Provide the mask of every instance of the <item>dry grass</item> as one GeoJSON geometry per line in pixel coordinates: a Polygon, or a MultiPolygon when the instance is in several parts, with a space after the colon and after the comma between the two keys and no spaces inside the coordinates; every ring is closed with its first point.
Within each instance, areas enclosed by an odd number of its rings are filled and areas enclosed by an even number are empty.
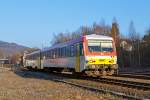
{"type": "Polygon", "coordinates": [[[10,71],[7,69],[0,69],[0,100],[111,100],[122,99],[110,95],[108,94],[102,94],[89,91],[79,88],[69,85],[52,81],[51,78],[55,78],[55,76],[50,76],[42,73],[36,72],[32,72],[28,73],[19,71],[16,72],[10,71]]]}

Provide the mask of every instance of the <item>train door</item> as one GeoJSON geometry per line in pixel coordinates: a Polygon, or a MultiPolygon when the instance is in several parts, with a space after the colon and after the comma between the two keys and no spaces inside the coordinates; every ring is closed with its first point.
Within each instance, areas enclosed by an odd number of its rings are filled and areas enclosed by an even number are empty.
{"type": "Polygon", "coordinates": [[[43,59],[42,54],[40,50],[39,59],[39,69],[43,69],[43,60],[46,58],[44,57],[43,59]]]}
{"type": "Polygon", "coordinates": [[[37,66],[39,70],[41,66],[40,56],[38,56],[37,61],[37,66]]]}
{"type": "Polygon", "coordinates": [[[80,72],[80,44],[78,42],[76,45],[76,63],[75,66],[76,64],[75,69],[76,72],[80,72]]]}
{"type": "Polygon", "coordinates": [[[40,52],[38,55],[38,60],[37,58],[38,63],[37,61],[38,65],[38,69],[43,69],[43,63],[41,51],[40,52]]]}

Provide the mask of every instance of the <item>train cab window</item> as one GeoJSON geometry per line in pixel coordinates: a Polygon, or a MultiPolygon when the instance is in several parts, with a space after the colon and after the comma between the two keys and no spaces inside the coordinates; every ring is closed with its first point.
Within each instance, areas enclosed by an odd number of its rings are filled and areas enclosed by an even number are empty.
{"type": "Polygon", "coordinates": [[[96,40],[88,40],[88,48],[90,52],[101,52],[100,42],[96,40]]]}
{"type": "Polygon", "coordinates": [[[113,50],[112,42],[102,42],[101,44],[101,48],[102,52],[112,52],[113,50]]]}
{"type": "Polygon", "coordinates": [[[113,48],[112,43],[112,41],[108,40],[96,40],[92,39],[94,40],[88,40],[88,46],[89,52],[112,52],[113,48]]]}

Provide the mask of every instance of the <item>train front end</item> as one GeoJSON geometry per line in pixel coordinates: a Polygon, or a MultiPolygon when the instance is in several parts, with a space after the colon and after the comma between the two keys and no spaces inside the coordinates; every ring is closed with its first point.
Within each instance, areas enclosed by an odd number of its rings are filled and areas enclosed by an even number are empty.
{"type": "Polygon", "coordinates": [[[96,34],[92,35],[87,35],[84,39],[84,43],[85,59],[85,73],[92,75],[100,76],[111,75],[115,73],[117,71],[118,67],[117,62],[117,58],[115,44],[112,38],[112,37],[105,36],[99,35],[95,35],[96,34]]]}

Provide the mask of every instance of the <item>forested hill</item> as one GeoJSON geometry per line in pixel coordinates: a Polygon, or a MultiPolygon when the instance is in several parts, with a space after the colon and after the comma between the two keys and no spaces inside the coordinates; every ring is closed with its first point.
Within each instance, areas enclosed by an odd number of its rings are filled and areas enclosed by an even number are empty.
{"type": "Polygon", "coordinates": [[[17,53],[20,52],[24,51],[25,50],[30,48],[25,46],[24,46],[16,44],[17,43],[10,43],[2,41],[0,41],[0,57],[5,57],[12,56],[12,55],[17,53]]]}

